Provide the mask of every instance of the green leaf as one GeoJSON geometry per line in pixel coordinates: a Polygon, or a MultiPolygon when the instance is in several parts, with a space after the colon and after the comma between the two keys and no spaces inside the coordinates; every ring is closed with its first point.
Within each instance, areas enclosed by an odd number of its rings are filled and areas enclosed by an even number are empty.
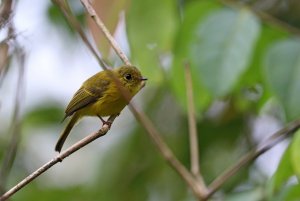
{"type": "Polygon", "coordinates": [[[253,189],[236,193],[230,194],[230,195],[225,197],[224,201],[250,201],[259,200],[263,200],[264,196],[264,193],[262,188],[255,188],[253,189]]]}
{"type": "Polygon", "coordinates": [[[291,164],[293,168],[294,171],[299,178],[300,174],[300,142],[300,130],[298,130],[295,134],[293,140],[291,144],[291,155],[290,153],[291,160],[291,164]]]}
{"type": "Polygon", "coordinates": [[[289,39],[278,42],[271,46],[265,57],[265,76],[271,88],[283,106],[286,113],[287,119],[294,119],[300,116],[300,109],[299,105],[300,101],[300,81],[299,77],[300,73],[300,39],[289,39]]]}
{"type": "Polygon", "coordinates": [[[132,0],[131,5],[127,13],[126,19],[127,25],[127,31],[133,62],[136,65],[141,68],[143,74],[151,80],[151,84],[162,80],[162,74],[160,60],[162,55],[169,53],[171,48],[177,23],[177,16],[175,15],[176,9],[176,1],[170,0],[159,1],[157,0],[132,0]]]}
{"type": "Polygon", "coordinates": [[[196,67],[199,76],[212,95],[217,96],[223,96],[230,92],[239,79],[241,74],[247,69],[255,43],[259,34],[260,28],[259,22],[252,13],[245,9],[235,11],[227,9],[222,9],[207,16],[203,22],[199,23],[194,31],[194,39],[191,43],[190,50],[190,57],[192,62],[196,67]]]}
{"type": "Polygon", "coordinates": [[[294,172],[291,161],[292,144],[290,144],[288,148],[285,151],[281,159],[277,169],[273,176],[272,181],[272,186],[271,190],[272,194],[276,191],[280,189],[289,179],[290,177],[294,175],[294,172]]]}
{"type": "MultiPolygon", "coordinates": [[[[208,1],[198,1],[192,2],[188,4],[183,12],[184,14],[184,18],[176,37],[174,49],[174,59],[171,71],[170,79],[172,88],[175,95],[181,104],[183,108],[186,108],[186,91],[185,84],[184,67],[185,62],[190,62],[189,55],[189,51],[192,41],[194,37],[194,31],[203,18],[214,11],[221,8],[220,4],[219,4],[214,1],[210,0],[208,1]]],[[[209,94],[203,85],[196,72],[194,70],[197,68],[191,64],[193,87],[196,92],[198,93],[194,93],[195,103],[196,109],[200,111],[207,106],[211,99],[209,94]]]]}
{"type": "Polygon", "coordinates": [[[282,189],[281,190],[280,194],[270,200],[273,201],[299,201],[300,197],[300,186],[299,184],[297,185],[292,185],[282,189]]]}
{"type": "MultiPolygon", "coordinates": [[[[254,53],[253,58],[249,67],[242,77],[240,81],[239,86],[236,91],[237,96],[242,98],[239,100],[247,103],[245,104],[251,104],[258,112],[263,107],[268,100],[272,97],[272,93],[267,84],[265,80],[264,73],[263,74],[264,64],[263,66],[264,57],[270,45],[277,41],[282,39],[287,38],[288,34],[283,30],[277,27],[265,25],[261,29],[261,34],[257,41],[254,53]],[[241,91],[243,92],[241,97],[241,91]]],[[[250,108],[253,110],[253,107],[250,108]]]]}

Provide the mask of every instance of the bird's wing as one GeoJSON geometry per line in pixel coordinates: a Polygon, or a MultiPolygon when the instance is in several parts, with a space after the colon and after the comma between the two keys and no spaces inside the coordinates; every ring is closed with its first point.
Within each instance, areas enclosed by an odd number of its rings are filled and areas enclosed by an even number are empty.
{"type": "Polygon", "coordinates": [[[86,84],[85,84],[77,91],[68,105],[65,111],[65,117],[70,116],[75,112],[88,105],[95,102],[102,97],[107,88],[109,84],[110,83],[104,80],[102,82],[100,81],[92,84],[95,84],[90,86],[86,84]]]}

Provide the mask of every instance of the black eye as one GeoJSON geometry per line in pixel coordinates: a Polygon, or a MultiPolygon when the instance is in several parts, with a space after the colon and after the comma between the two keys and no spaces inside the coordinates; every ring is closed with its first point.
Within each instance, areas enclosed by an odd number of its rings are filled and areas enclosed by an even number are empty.
{"type": "Polygon", "coordinates": [[[126,74],[125,77],[126,80],[131,80],[132,79],[132,75],[130,74],[126,74]]]}

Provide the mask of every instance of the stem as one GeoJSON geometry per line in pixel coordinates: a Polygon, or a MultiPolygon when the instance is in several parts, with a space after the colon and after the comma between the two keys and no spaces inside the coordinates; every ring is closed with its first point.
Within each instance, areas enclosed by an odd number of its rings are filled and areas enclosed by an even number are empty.
{"type": "Polygon", "coordinates": [[[192,79],[190,65],[191,64],[187,63],[185,65],[185,75],[186,87],[187,97],[188,117],[189,129],[190,149],[191,167],[191,171],[194,176],[198,179],[201,184],[203,190],[201,191],[206,192],[208,191],[201,173],[200,168],[199,155],[199,151],[197,131],[196,118],[195,114],[194,97],[193,92],[192,79]]]}

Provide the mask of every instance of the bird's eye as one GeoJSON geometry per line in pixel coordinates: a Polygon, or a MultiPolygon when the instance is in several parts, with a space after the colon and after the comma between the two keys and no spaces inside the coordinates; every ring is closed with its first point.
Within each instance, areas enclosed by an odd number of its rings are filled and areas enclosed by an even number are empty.
{"type": "Polygon", "coordinates": [[[130,74],[126,74],[125,77],[126,80],[131,80],[132,79],[132,75],[130,74]]]}

